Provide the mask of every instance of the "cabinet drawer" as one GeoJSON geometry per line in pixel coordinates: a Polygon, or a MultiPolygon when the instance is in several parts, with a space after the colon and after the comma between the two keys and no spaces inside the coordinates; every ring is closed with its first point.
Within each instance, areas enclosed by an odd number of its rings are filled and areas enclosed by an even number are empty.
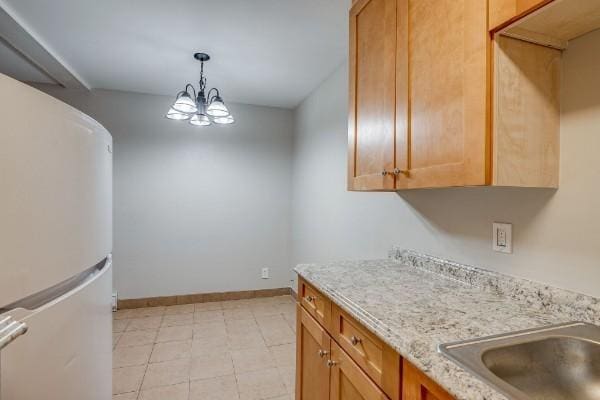
{"type": "Polygon", "coordinates": [[[308,312],[312,316],[327,330],[330,331],[331,311],[332,305],[330,300],[312,286],[302,279],[300,277],[299,282],[299,286],[298,290],[299,300],[301,304],[308,312]]]}
{"type": "Polygon", "coordinates": [[[357,321],[337,306],[333,304],[332,311],[332,336],[349,355],[369,376],[375,383],[381,387],[389,398],[393,400],[400,398],[400,356],[390,347],[366,329],[357,321]]]}

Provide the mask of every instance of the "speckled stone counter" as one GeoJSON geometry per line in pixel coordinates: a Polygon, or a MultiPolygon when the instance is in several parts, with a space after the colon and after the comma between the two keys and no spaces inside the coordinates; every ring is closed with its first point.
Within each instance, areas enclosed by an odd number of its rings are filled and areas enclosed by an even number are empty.
{"type": "Polygon", "coordinates": [[[484,270],[404,250],[395,249],[390,252],[390,259],[340,262],[324,264],[301,264],[296,267],[296,272],[333,300],[339,306],[361,322],[379,337],[459,400],[503,400],[508,398],[436,351],[439,344],[577,320],[600,324],[600,301],[595,298],[484,270]]]}

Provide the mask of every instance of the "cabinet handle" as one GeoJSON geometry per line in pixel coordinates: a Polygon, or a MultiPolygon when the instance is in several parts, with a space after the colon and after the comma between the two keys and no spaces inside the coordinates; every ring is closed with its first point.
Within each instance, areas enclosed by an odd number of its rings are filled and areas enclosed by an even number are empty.
{"type": "Polygon", "coordinates": [[[325,350],[321,349],[318,351],[318,355],[322,358],[325,356],[329,354],[329,352],[325,350]]]}
{"type": "Polygon", "coordinates": [[[390,175],[391,173],[386,170],[383,170],[381,173],[382,176],[390,175]]]}
{"type": "Polygon", "coordinates": [[[309,303],[314,301],[315,299],[316,301],[316,297],[310,296],[310,295],[304,298],[309,302],[309,303]]]}
{"type": "Polygon", "coordinates": [[[352,344],[352,345],[356,346],[357,344],[362,343],[362,339],[355,336],[352,336],[350,339],[350,340],[352,344]]]}
{"type": "Polygon", "coordinates": [[[393,171],[393,174],[397,176],[401,174],[409,175],[408,174],[408,170],[404,170],[397,168],[396,167],[393,171]]]}
{"type": "Polygon", "coordinates": [[[327,366],[330,368],[338,364],[338,362],[332,360],[328,360],[327,362],[327,366]]]}

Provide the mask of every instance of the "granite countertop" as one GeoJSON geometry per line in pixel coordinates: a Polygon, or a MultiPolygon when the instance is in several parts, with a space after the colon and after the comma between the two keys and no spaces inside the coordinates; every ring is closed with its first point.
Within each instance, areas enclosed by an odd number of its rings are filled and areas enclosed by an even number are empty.
{"type": "Polygon", "coordinates": [[[595,298],[476,268],[462,265],[408,251],[394,250],[390,259],[298,265],[295,270],[301,276],[332,299],[335,303],[366,326],[379,337],[459,400],[504,400],[508,398],[472,374],[443,356],[436,350],[439,344],[578,320],[597,324],[600,313],[600,302],[595,298]]]}

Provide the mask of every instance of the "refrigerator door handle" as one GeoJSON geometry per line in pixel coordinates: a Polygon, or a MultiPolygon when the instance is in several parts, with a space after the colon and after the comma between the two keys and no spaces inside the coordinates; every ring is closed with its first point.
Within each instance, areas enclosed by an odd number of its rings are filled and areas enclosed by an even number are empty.
{"type": "Polygon", "coordinates": [[[3,314],[15,309],[20,308],[28,310],[36,310],[48,304],[64,295],[81,287],[92,280],[105,270],[109,268],[112,262],[112,257],[109,253],[109,255],[93,266],[53,286],[4,306],[0,306],[0,318],[3,318],[3,314]]]}
{"type": "Polygon", "coordinates": [[[28,329],[26,323],[14,320],[11,316],[7,316],[0,320],[0,350],[1,350],[16,339],[18,337],[26,333],[28,329]]]}

